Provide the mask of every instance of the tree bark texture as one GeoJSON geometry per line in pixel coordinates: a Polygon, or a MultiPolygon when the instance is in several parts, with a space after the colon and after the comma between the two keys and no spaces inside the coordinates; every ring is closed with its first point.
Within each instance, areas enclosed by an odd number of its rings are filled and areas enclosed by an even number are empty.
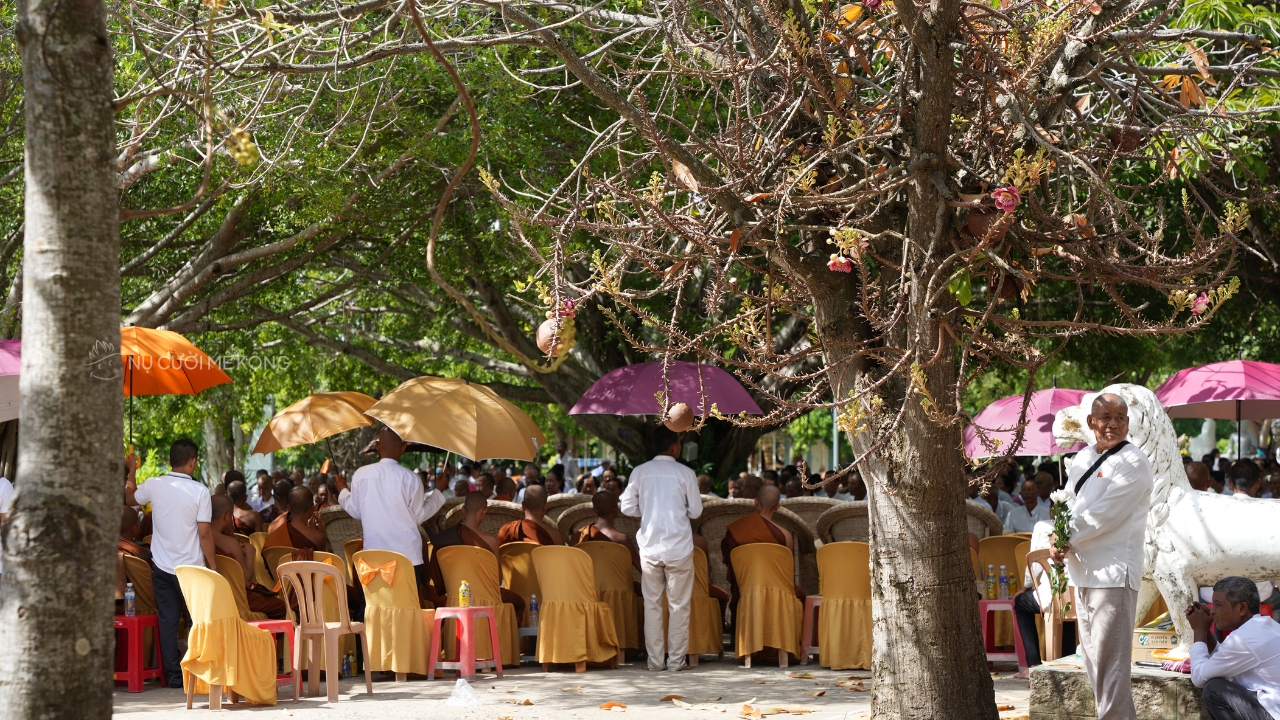
{"type": "Polygon", "coordinates": [[[110,718],[112,707],[114,537],[118,526],[123,480],[122,380],[120,359],[119,202],[114,183],[114,129],[112,60],[102,0],[19,0],[17,34],[22,52],[25,100],[25,224],[23,286],[22,420],[14,507],[1,533],[4,571],[0,594],[0,714],[9,719],[110,718]]]}

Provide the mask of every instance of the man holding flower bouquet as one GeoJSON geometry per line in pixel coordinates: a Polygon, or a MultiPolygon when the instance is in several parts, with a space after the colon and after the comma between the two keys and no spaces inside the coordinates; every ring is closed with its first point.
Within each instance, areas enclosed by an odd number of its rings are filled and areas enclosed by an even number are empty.
{"type": "Polygon", "coordinates": [[[1096,443],[1077,454],[1071,465],[1066,489],[1074,496],[1065,502],[1070,515],[1062,524],[1068,537],[1056,532],[1051,540],[1051,559],[1065,563],[1070,583],[1075,587],[1078,631],[1083,649],[1085,669],[1094,692],[1099,720],[1134,720],[1136,716],[1130,681],[1132,632],[1135,624],[1138,591],[1143,573],[1145,529],[1154,480],[1148,458],[1141,449],[1127,441],[1129,424],[1127,403],[1115,394],[1101,394],[1093,401],[1087,422],[1096,437],[1096,443]]]}

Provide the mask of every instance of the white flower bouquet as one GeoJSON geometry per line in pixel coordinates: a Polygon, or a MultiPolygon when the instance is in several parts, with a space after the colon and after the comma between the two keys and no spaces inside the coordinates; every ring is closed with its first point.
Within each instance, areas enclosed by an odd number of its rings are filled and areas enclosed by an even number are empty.
{"type": "MultiPolygon", "coordinates": [[[[1071,513],[1068,506],[1074,494],[1064,488],[1054,491],[1050,496],[1050,515],[1053,527],[1054,547],[1060,554],[1065,551],[1070,539],[1070,529],[1071,513]]],[[[1050,565],[1049,578],[1051,587],[1055,601],[1066,593],[1068,577],[1064,566],[1061,561],[1054,560],[1050,565]]],[[[1063,612],[1070,612],[1072,603],[1066,602],[1063,612]]]]}

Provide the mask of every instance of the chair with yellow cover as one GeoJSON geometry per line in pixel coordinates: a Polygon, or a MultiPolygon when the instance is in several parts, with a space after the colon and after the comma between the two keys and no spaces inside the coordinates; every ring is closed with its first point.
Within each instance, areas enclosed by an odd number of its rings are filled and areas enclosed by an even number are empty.
{"type": "MultiPolygon", "coordinates": [[[[318,694],[320,668],[329,668],[325,679],[328,702],[337,702],[339,693],[338,674],[340,637],[348,635],[358,635],[363,641],[364,657],[369,657],[369,646],[364,623],[350,621],[345,592],[333,593],[331,587],[341,587],[344,581],[341,569],[327,562],[305,561],[288,561],[277,567],[281,582],[289,587],[297,601],[297,626],[294,638],[293,667],[300,669],[307,667],[309,696],[318,694]],[[305,643],[309,648],[310,662],[304,664],[302,651],[305,643]],[[325,654],[324,663],[317,658],[317,639],[322,640],[319,650],[325,654]],[[336,607],[329,608],[330,596],[336,600],[336,607]]],[[[301,678],[301,672],[294,672],[294,702],[299,701],[301,678]]],[[[373,694],[369,663],[365,662],[366,693],[373,694]]]]}
{"type": "MultiPolygon", "coordinates": [[[[1017,547],[1025,541],[1020,537],[1009,535],[996,535],[979,539],[979,569],[985,582],[987,565],[993,566],[998,578],[1000,566],[1005,566],[1007,575],[1012,575],[1018,566],[1017,557],[1017,547]]],[[[995,616],[995,643],[997,647],[1012,647],[1015,643],[1013,634],[1015,625],[1012,613],[999,611],[995,616]]],[[[1021,585],[1021,579],[1010,582],[1010,595],[1016,594],[1016,588],[1021,585]]]]}
{"type": "Polygon", "coordinates": [[[770,543],[754,543],[734,548],[730,558],[739,587],[739,603],[737,607],[735,648],[736,656],[746,658],[746,666],[750,668],[750,655],[767,647],[778,649],[779,666],[788,666],[788,654],[800,656],[800,640],[803,609],[795,595],[792,554],[786,547],[770,543]]]}
{"type": "Polygon", "coordinates": [[[249,535],[249,542],[255,548],[254,571],[254,581],[266,588],[274,587],[275,583],[274,572],[274,565],[267,565],[263,553],[267,536],[266,532],[257,532],[249,535]]]}
{"type": "Polygon", "coordinates": [[[275,573],[276,569],[281,562],[292,558],[292,555],[297,548],[278,546],[264,548],[261,553],[263,559],[264,565],[272,576],[271,584],[267,587],[275,587],[280,585],[278,577],[275,573]]]}
{"type": "Polygon", "coordinates": [[[540,629],[537,658],[547,671],[553,663],[573,663],[577,672],[585,671],[587,663],[609,663],[616,668],[620,650],[612,611],[608,604],[598,599],[591,556],[577,547],[547,546],[534,549],[532,556],[544,595],[540,603],[540,629]]]}
{"type": "MultiPolygon", "coordinates": [[[[503,667],[515,667],[519,665],[519,627],[513,605],[502,602],[498,571],[498,561],[491,551],[473,546],[448,546],[435,551],[448,590],[446,603],[448,607],[460,607],[458,588],[464,580],[468,583],[472,597],[471,606],[491,606],[495,609],[503,667]]],[[[487,623],[480,623],[475,630],[475,659],[480,660],[492,659],[491,643],[487,623]]],[[[455,621],[447,619],[443,638],[448,657],[457,657],[455,621]]]]}
{"type": "Polygon", "coordinates": [[[693,592],[690,606],[691,612],[689,627],[688,664],[693,667],[697,667],[699,654],[716,654],[723,660],[723,619],[719,601],[709,595],[709,565],[706,554],[700,548],[694,547],[694,564],[695,574],[693,592]]]}
{"type": "MultiPolygon", "coordinates": [[[[363,550],[363,538],[354,538],[345,542],[342,548],[349,582],[353,584],[356,577],[354,554],[363,550]]],[[[425,563],[430,558],[424,558],[425,563]]]]}
{"type": "Polygon", "coordinates": [[[200,567],[183,565],[175,570],[192,622],[187,651],[181,663],[186,691],[186,707],[190,710],[195,693],[208,694],[210,709],[220,710],[222,690],[226,687],[233,705],[241,695],[254,704],[276,705],[276,679],[275,646],[271,633],[252,627],[240,618],[229,582],[216,572],[200,567]]]}
{"type": "Polygon", "coordinates": [[[243,569],[238,561],[225,555],[216,555],[217,572],[225,578],[230,585],[239,615],[245,621],[260,620],[267,619],[264,613],[254,612],[249,609],[247,595],[243,573],[243,569]]]}
{"type": "Polygon", "coordinates": [[[872,656],[872,612],[869,546],[865,543],[849,542],[837,542],[823,545],[817,552],[817,560],[823,587],[821,609],[818,618],[820,664],[833,670],[854,669],[870,669],[872,656]]]}
{"type": "MultiPolygon", "coordinates": [[[[339,620],[337,608],[340,594],[345,607],[347,595],[345,584],[345,568],[341,558],[331,553],[316,551],[313,555],[313,561],[323,563],[335,568],[343,579],[341,584],[329,579],[325,583],[325,621],[332,622],[339,620]]],[[[268,548],[269,558],[276,561],[272,566],[279,578],[279,566],[292,561],[292,552],[295,548],[268,548]],[[272,550],[286,550],[291,551],[286,553],[271,553],[272,550]]],[[[281,591],[288,607],[287,617],[297,624],[296,607],[296,599],[290,604],[290,589],[280,580],[281,591]]],[[[350,636],[344,636],[339,639],[340,644],[338,652],[339,658],[355,650],[355,638],[350,636]]],[[[329,671],[327,664],[329,655],[322,641],[318,654],[319,670],[329,671]]],[[[300,669],[308,669],[310,659],[305,657],[300,669]]]]}
{"type": "Polygon", "coordinates": [[[371,670],[395,672],[397,681],[403,681],[407,674],[427,674],[427,654],[430,644],[435,610],[420,609],[414,567],[406,556],[390,551],[362,550],[354,553],[351,557],[358,581],[363,585],[366,603],[364,619],[367,633],[368,653],[366,663],[371,670]]]}
{"type": "Polygon", "coordinates": [[[522,542],[502,544],[499,549],[499,560],[502,580],[506,588],[521,596],[525,604],[524,615],[518,619],[520,627],[528,627],[531,595],[540,595],[539,585],[531,554],[533,550],[541,546],[536,543],[522,542]]]}
{"type": "Polygon", "coordinates": [[[608,541],[590,541],[577,544],[577,548],[587,553],[592,561],[595,585],[599,600],[609,605],[613,615],[615,630],[620,648],[642,649],[645,645],[641,629],[643,610],[643,600],[636,595],[632,579],[632,557],[629,549],[621,544],[608,541]]]}

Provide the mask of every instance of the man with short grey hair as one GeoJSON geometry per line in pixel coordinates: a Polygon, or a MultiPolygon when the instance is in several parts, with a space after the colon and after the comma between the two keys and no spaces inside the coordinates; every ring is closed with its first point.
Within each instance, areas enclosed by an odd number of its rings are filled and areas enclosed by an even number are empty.
{"type": "Polygon", "coordinates": [[[1191,651],[1191,677],[1193,684],[1204,689],[1203,701],[1211,720],[1280,720],[1280,625],[1269,617],[1258,615],[1260,600],[1256,584],[1247,578],[1231,575],[1214,584],[1211,607],[1194,602],[1187,610],[1186,615],[1195,636],[1191,651]],[[1213,631],[1227,636],[1220,643],[1213,631]]]}
{"type": "Polygon", "coordinates": [[[1146,518],[1153,488],[1153,478],[1149,460],[1141,449],[1127,441],[1129,424],[1127,403],[1117,395],[1106,393],[1095,398],[1087,422],[1097,442],[1078,453],[1072,463],[1067,485],[1074,496],[1070,502],[1070,537],[1064,553],[1051,548],[1052,558],[1065,561],[1070,582],[1077,590],[1077,626],[1083,651],[1085,670],[1094,691],[1098,720],[1136,720],[1136,713],[1130,681],[1132,630],[1135,624],[1137,598],[1143,572],[1146,518]]]}

